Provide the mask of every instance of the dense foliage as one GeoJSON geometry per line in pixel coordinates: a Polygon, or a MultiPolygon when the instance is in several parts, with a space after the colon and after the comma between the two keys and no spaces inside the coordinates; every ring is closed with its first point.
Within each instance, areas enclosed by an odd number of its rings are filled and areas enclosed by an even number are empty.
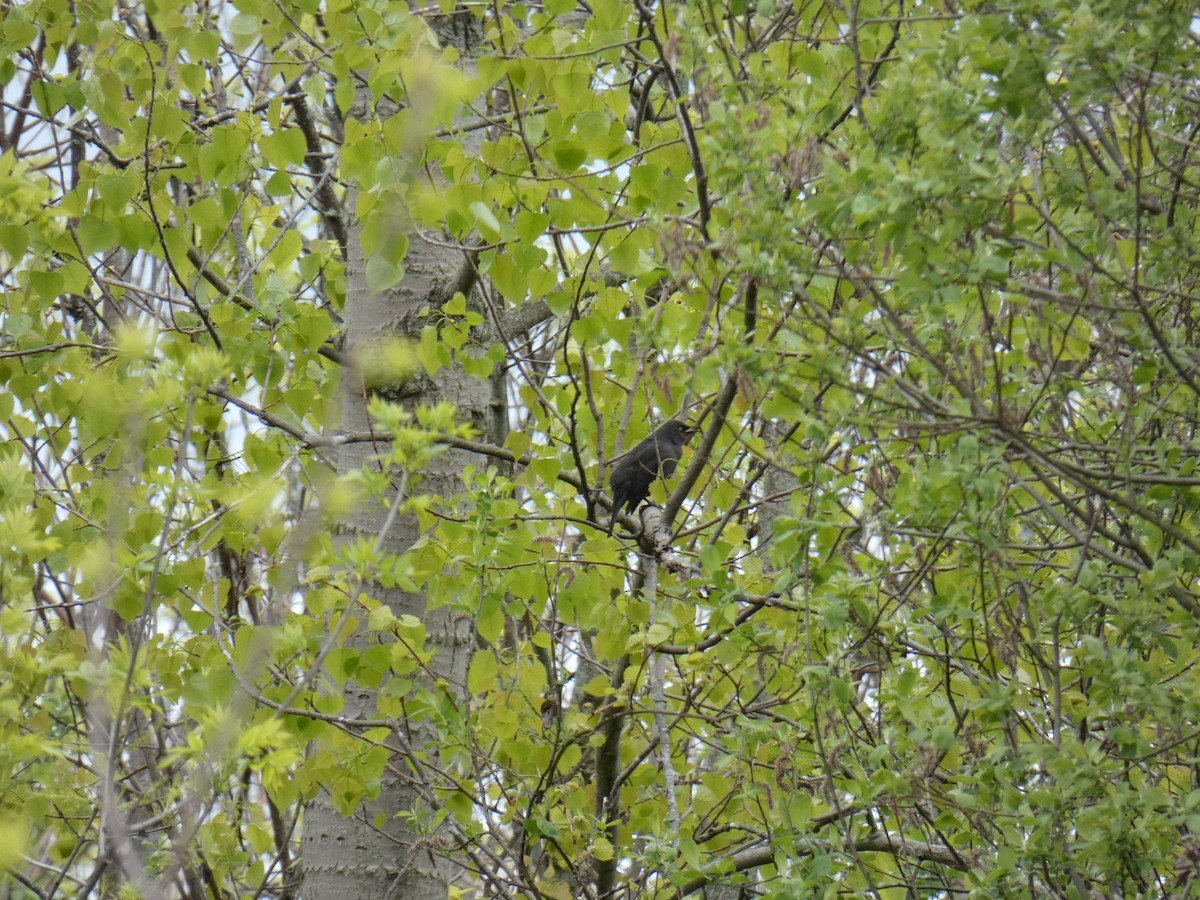
{"type": "Polygon", "coordinates": [[[447,857],[454,896],[675,896],[738,883],[759,896],[1183,896],[1200,884],[1200,479],[1197,231],[1200,31],[1189,4],[1169,2],[755,2],[407,5],[371,0],[180,5],[28,0],[3,7],[0,49],[0,863],[10,896],[298,896],[305,802],[319,796],[366,828],[409,828],[395,855],[447,857]],[[620,453],[673,414],[700,425],[673,480],[653,489],[662,517],[623,517],[610,537],[607,473],[620,453]],[[352,355],[341,334],[365,283],[385,297],[425,269],[415,245],[458,266],[403,323],[380,323],[373,354],[352,355]],[[473,632],[460,678],[428,621],[387,601],[400,588],[473,632]],[[459,408],[450,373],[498,384],[491,427],[459,408]],[[392,779],[416,787],[414,807],[362,813],[392,779]],[[367,403],[373,428],[347,434],[339,407],[367,403]],[[421,532],[398,550],[384,539],[399,519],[421,532]],[[462,480],[452,496],[432,489],[438,465],[462,480]],[[378,502],[375,534],[347,517],[378,502]]]}

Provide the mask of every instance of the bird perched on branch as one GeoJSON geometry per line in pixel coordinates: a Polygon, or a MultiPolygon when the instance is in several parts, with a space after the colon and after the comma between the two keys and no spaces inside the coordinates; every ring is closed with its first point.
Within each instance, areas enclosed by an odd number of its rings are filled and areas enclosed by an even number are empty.
{"type": "Polygon", "coordinates": [[[668,478],[673,474],[682,455],[682,448],[694,432],[694,428],[677,419],[670,419],[626,454],[613,468],[610,478],[610,485],[613,496],[612,517],[607,531],[611,535],[622,506],[631,514],[649,496],[651,484],[656,477],[668,478]]]}

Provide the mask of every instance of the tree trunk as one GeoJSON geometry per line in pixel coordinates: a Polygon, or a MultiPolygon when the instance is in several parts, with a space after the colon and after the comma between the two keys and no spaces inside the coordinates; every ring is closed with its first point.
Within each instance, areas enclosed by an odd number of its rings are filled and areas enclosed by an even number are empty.
{"type": "MultiPolygon", "coordinates": [[[[303,896],[315,898],[424,897],[445,898],[451,873],[419,817],[412,823],[397,814],[429,808],[420,773],[410,770],[408,755],[398,752],[385,774],[379,797],[361,807],[351,819],[341,816],[324,793],[308,805],[302,844],[304,863],[303,896]]],[[[350,238],[349,284],[345,320],[346,345],[352,350],[389,335],[416,337],[427,320],[416,317],[419,309],[440,292],[462,260],[452,252],[415,240],[405,263],[408,274],[400,287],[378,295],[367,287],[360,229],[355,228],[350,238]]],[[[425,622],[428,647],[434,651],[432,669],[449,690],[464,683],[473,634],[472,623],[446,606],[428,611],[425,595],[368,584],[363,589],[387,604],[396,616],[411,615],[425,622]]],[[[441,369],[433,380],[419,375],[404,403],[410,405],[450,402],[457,407],[459,421],[469,420],[481,434],[489,434],[490,382],[469,377],[459,367],[441,369]]],[[[389,511],[383,504],[362,504],[341,522],[343,540],[378,539],[384,552],[400,554],[421,536],[416,516],[401,513],[381,537],[389,511]]],[[[451,498],[463,491],[461,473],[472,458],[467,452],[450,449],[435,458],[411,490],[451,498]]],[[[342,431],[360,433],[371,429],[367,408],[369,394],[356,370],[344,376],[342,431]]],[[[350,681],[346,687],[344,715],[353,718],[376,718],[376,691],[350,681]]],[[[437,738],[427,721],[396,722],[396,729],[415,751],[428,745],[435,755],[437,738]]],[[[376,448],[369,442],[346,444],[339,453],[339,470],[345,474],[369,465],[376,448]]]]}
{"type": "MultiPolygon", "coordinates": [[[[352,817],[342,817],[324,792],[307,806],[302,843],[304,877],[301,894],[308,898],[445,898],[454,869],[448,865],[437,837],[425,827],[431,813],[429,784],[406,751],[428,750],[436,760],[438,739],[428,719],[415,718],[395,723],[396,753],[384,772],[379,797],[361,806],[352,817]],[[415,819],[403,814],[416,810],[415,819]]],[[[396,337],[416,341],[432,320],[420,314],[440,305],[473,280],[463,280],[464,254],[412,235],[401,284],[380,294],[369,289],[361,223],[356,223],[349,234],[344,338],[352,360],[364,347],[396,337]]],[[[446,691],[458,691],[465,684],[475,624],[446,605],[430,611],[425,595],[369,584],[363,588],[388,605],[396,617],[408,615],[421,619],[427,631],[426,647],[434,653],[429,670],[446,691]]],[[[458,364],[440,369],[433,378],[420,371],[399,393],[406,408],[447,402],[456,406],[458,422],[470,422],[478,433],[502,442],[492,404],[497,393],[494,381],[469,377],[458,364]]],[[[363,504],[342,521],[343,539],[374,538],[385,553],[403,553],[422,536],[416,516],[403,513],[388,526],[388,504],[363,504]]],[[[448,449],[433,459],[407,491],[454,498],[463,492],[462,472],[475,458],[464,450],[448,449]]],[[[367,409],[370,393],[356,368],[346,373],[343,385],[342,432],[360,434],[372,428],[367,409]]],[[[481,38],[478,21],[463,12],[435,19],[433,26],[443,46],[454,46],[466,60],[481,38]]],[[[374,718],[378,691],[347,681],[344,714],[350,717],[374,718]]],[[[339,473],[349,473],[371,464],[378,448],[368,442],[343,445],[338,457],[339,473]]],[[[346,208],[355,209],[353,191],[346,208]]]]}

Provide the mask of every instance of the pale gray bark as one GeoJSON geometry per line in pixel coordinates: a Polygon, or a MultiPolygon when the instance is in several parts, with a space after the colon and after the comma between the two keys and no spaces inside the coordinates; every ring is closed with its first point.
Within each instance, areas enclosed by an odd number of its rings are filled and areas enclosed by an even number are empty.
{"type": "MultiPolygon", "coordinates": [[[[309,804],[304,821],[302,895],[307,898],[438,898],[444,900],[451,872],[442,856],[440,836],[424,834],[396,814],[415,809],[429,809],[427,787],[399,741],[379,797],[348,818],[341,816],[324,794],[309,804]],[[375,819],[382,812],[384,825],[377,829],[375,819]]],[[[375,295],[367,286],[359,229],[350,231],[345,331],[352,358],[355,348],[392,334],[415,337],[429,320],[415,314],[456,271],[461,255],[414,239],[406,264],[407,277],[397,289],[375,295]]],[[[436,649],[433,668],[450,689],[463,684],[473,637],[473,622],[446,607],[429,612],[424,595],[367,584],[364,589],[388,604],[396,616],[413,615],[425,622],[429,644],[436,649]]],[[[460,421],[468,421],[490,441],[504,436],[492,434],[492,383],[468,377],[460,368],[441,369],[434,378],[419,377],[401,389],[405,405],[449,401],[457,406],[460,421]]],[[[416,517],[401,514],[383,534],[388,515],[387,506],[372,502],[355,510],[340,524],[345,538],[380,538],[384,550],[400,554],[421,536],[416,517]]],[[[423,472],[415,490],[449,499],[461,495],[463,467],[479,458],[464,450],[448,449],[423,472]]],[[[353,370],[346,372],[343,393],[342,431],[354,433],[368,431],[367,393],[353,370]]],[[[376,691],[351,683],[346,687],[344,715],[353,718],[376,717],[376,691]]],[[[346,444],[339,449],[339,470],[345,473],[373,463],[370,442],[346,444]]],[[[415,748],[428,745],[435,755],[438,738],[424,721],[397,722],[397,731],[415,748]]]]}

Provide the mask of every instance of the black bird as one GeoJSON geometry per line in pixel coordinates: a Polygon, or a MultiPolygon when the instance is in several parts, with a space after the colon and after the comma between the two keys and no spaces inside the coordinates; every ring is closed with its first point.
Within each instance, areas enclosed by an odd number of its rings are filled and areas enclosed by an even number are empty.
{"type": "Polygon", "coordinates": [[[648,497],[653,480],[661,474],[664,479],[672,475],[682,455],[683,446],[694,432],[694,428],[676,419],[670,419],[626,454],[613,468],[610,478],[610,486],[613,496],[612,517],[607,531],[611,535],[622,506],[631,514],[648,497]]]}

